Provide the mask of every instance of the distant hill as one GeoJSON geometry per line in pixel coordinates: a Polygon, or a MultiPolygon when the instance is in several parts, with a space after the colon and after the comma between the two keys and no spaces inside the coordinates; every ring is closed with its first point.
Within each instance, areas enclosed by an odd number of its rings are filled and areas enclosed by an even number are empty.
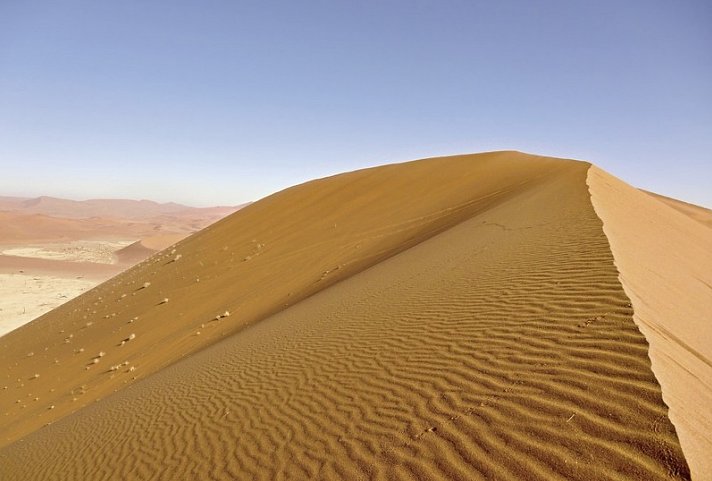
{"type": "Polygon", "coordinates": [[[220,218],[237,210],[240,206],[223,206],[202,208],[190,207],[175,203],[159,203],[147,200],[105,199],[95,199],[79,201],[43,196],[35,198],[0,197],[0,211],[19,212],[29,214],[40,214],[55,217],[79,219],[97,217],[107,217],[137,220],[142,220],[164,216],[171,217],[198,217],[205,218],[209,216],[220,218]]]}
{"type": "Polygon", "coordinates": [[[161,203],[145,200],[98,199],[78,201],[43,196],[35,198],[0,197],[0,219],[4,227],[0,231],[0,244],[10,242],[41,241],[102,238],[111,237],[128,237],[138,240],[146,237],[167,234],[185,234],[194,232],[234,212],[243,206],[229,207],[225,206],[201,208],[190,207],[174,203],[161,203]]]}
{"type": "Polygon", "coordinates": [[[647,191],[643,191],[650,195],[673,208],[683,213],[689,217],[699,222],[708,227],[712,227],[712,210],[700,206],[647,191]]]}

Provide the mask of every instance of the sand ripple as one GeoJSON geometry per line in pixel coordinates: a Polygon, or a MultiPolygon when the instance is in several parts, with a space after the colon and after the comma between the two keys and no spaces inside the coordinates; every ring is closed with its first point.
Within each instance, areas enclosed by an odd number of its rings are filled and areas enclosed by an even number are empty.
{"type": "Polygon", "coordinates": [[[244,330],[203,351],[0,450],[0,477],[11,479],[247,479],[254,480],[327,479],[371,480],[426,479],[656,480],[689,478],[689,472],[651,368],[645,340],[633,323],[631,304],[621,287],[607,240],[592,208],[585,182],[587,165],[581,164],[534,183],[508,200],[244,330]]]}

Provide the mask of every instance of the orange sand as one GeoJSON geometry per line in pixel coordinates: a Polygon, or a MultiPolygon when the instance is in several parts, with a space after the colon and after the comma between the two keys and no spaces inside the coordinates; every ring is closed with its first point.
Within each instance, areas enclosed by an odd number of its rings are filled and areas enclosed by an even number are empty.
{"type": "Polygon", "coordinates": [[[268,197],[205,229],[0,340],[0,466],[0,479],[546,479],[689,479],[689,468],[648,357],[648,344],[633,320],[635,313],[619,279],[608,239],[592,205],[586,181],[590,164],[505,152],[433,159],[364,170],[307,183],[268,197]]]}

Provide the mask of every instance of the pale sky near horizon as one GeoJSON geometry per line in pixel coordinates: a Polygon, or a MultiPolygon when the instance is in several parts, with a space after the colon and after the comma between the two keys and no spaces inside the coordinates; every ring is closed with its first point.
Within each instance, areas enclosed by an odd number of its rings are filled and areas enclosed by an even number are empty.
{"type": "Polygon", "coordinates": [[[712,2],[706,1],[424,1],[184,1],[178,0],[66,1],[0,0],[0,195],[48,195],[78,199],[115,197],[173,201],[194,205],[239,204],[307,180],[357,168],[439,155],[513,149],[539,154],[587,160],[638,187],[712,208],[712,2]]]}

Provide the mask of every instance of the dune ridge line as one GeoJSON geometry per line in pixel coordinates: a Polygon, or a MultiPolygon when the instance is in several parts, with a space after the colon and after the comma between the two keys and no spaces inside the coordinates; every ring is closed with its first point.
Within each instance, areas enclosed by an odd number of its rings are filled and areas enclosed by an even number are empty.
{"type": "Polygon", "coordinates": [[[590,164],[506,152],[418,161],[340,175],[294,187],[247,207],[41,319],[18,330],[0,352],[11,394],[0,397],[0,427],[7,436],[0,450],[0,475],[25,479],[175,479],[190,475],[198,479],[606,479],[689,480],[689,470],[648,359],[648,344],[634,322],[630,302],[619,281],[608,240],[592,205],[586,179],[590,164]],[[42,376],[41,404],[26,399],[38,393],[34,372],[42,376]]]}
{"type": "Polygon", "coordinates": [[[712,231],[698,214],[704,209],[686,206],[682,213],[677,205],[668,205],[657,198],[646,195],[593,165],[586,176],[593,205],[601,220],[612,250],[621,283],[633,306],[633,318],[650,345],[649,352],[653,370],[662,388],[663,399],[669,407],[669,416],[676,429],[694,480],[712,480],[712,231]]]}

